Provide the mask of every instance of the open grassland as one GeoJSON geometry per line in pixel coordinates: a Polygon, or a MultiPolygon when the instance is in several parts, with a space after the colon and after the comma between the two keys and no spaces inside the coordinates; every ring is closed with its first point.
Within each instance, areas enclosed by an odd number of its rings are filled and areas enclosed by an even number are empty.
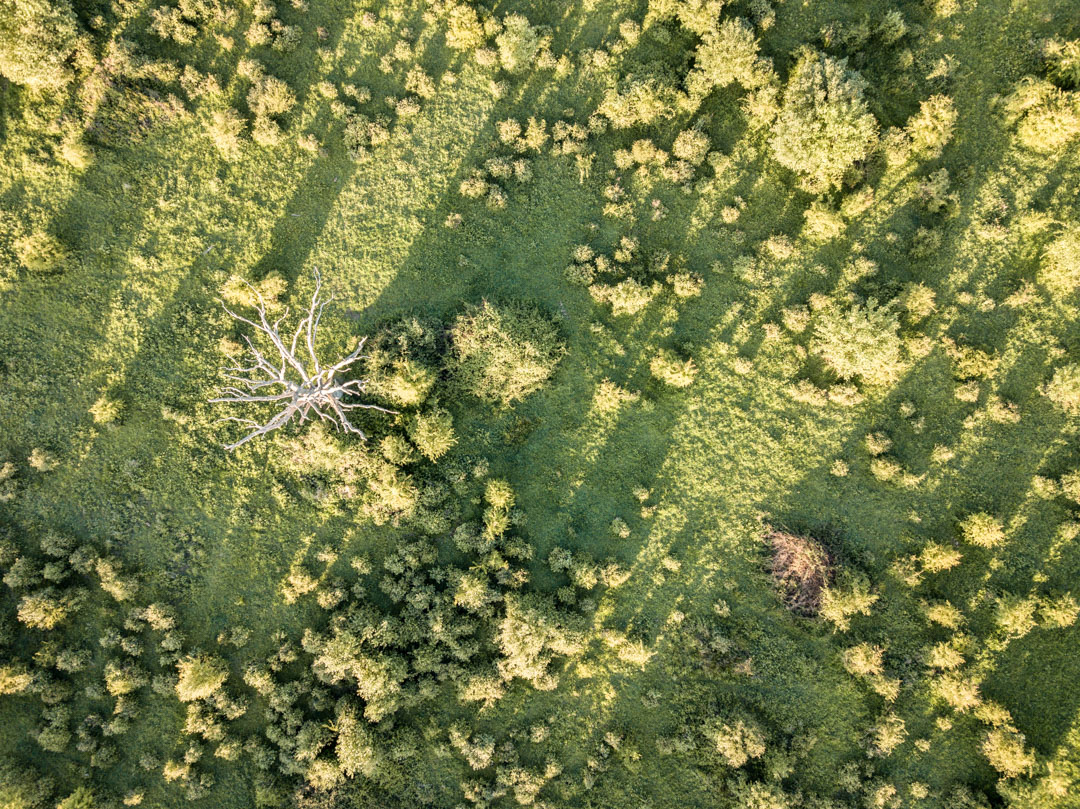
{"type": "MultiPolygon", "coordinates": [[[[74,4],[97,60],[121,37],[142,57],[217,76],[218,90],[180,90],[183,81],[118,73],[99,97],[87,91],[102,69],[83,65],[67,91],[39,95],[4,79],[0,102],[0,452],[5,572],[49,535],[70,536],[138,578],[138,596],[93,595],[75,616],[48,632],[15,621],[35,574],[4,592],[6,678],[25,662],[34,680],[0,699],[0,758],[51,780],[48,807],[84,785],[104,807],[139,794],[144,806],[309,806],[880,807],[1080,807],[1080,634],[1071,593],[1079,597],[1080,378],[1065,392],[1051,383],[1080,361],[1077,255],[1071,283],[1047,276],[1056,243],[1080,244],[1080,137],[1042,149],[1007,110],[1023,78],[1045,73],[1039,42],[1080,36],[1073,2],[749,2],[710,11],[713,22],[744,16],[770,66],[773,97],[742,77],[654,118],[619,127],[609,90],[651,66],[682,88],[702,34],[659,2],[498,2],[480,14],[497,22],[468,50],[447,44],[454,3],[311,1],[270,11],[297,42],[277,49],[246,33],[259,4],[183,43],[153,34],[152,3],[74,4]],[[409,316],[449,326],[470,305],[528,303],[555,323],[565,353],[543,388],[506,406],[464,389],[448,360],[424,407],[449,411],[457,444],[435,461],[385,459],[425,492],[439,490],[446,523],[365,500],[383,437],[405,437],[411,415],[362,417],[372,440],[294,425],[228,454],[220,447],[241,435],[212,398],[242,333],[219,304],[243,305],[240,277],[302,312],[317,269],[335,296],[319,336],[330,355],[409,316]],[[391,716],[370,721],[372,767],[345,764],[345,714],[377,704],[353,683],[312,676],[311,657],[330,653],[305,639],[351,605],[364,603],[439,633],[445,618],[423,608],[457,573],[435,573],[401,601],[379,580],[414,576],[394,555],[420,540],[435,545],[441,567],[489,573],[500,605],[475,612],[478,657],[425,668],[426,640],[394,645],[409,672],[391,716]],[[866,78],[865,102],[882,134],[841,180],[815,189],[774,158],[774,121],[802,44],[820,48],[866,78]],[[835,613],[799,614],[787,608],[770,572],[770,529],[813,539],[829,552],[835,613]],[[232,759],[190,720],[197,699],[176,699],[176,664],[201,650],[226,663],[228,697],[249,703],[237,716],[214,702],[226,739],[263,740],[232,759]],[[525,623],[561,622],[544,674],[505,676],[488,700],[460,696],[507,658],[508,608],[540,592],[560,618],[525,610],[525,623]],[[869,301],[890,308],[895,355],[846,374],[823,348],[821,321],[869,301]],[[506,481],[514,496],[508,536],[525,540],[527,584],[505,585],[491,557],[455,548],[453,528],[499,510],[489,482],[506,481]],[[295,94],[276,142],[258,143],[249,59],[295,94]],[[567,270],[598,255],[653,292],[634,312],[567,270]],[[924,100],[938,93],[950,97],[956,118],[937,153],[901,144],[924,100]],[[524,13],[551,58],[513,70],[499,51],[500,22],[524,13]],[[709,157],[665,175],[660,162],[627,162],[619,150],[666,149],[688,130],[705,135],[709,157]],[[149,673],[136,690],[108,685],[109,632],[144,633],[131,657],[149,673]],[[576,123],[580,132],[529,150],[507,147],[500,121],[576,123]],[[92,744],[42,745],[50,687],[59,688],[70,736],[93,713],[92,744]],[[153,628],[124,617],[152,602],[172,606],[183,646],[160,657],[153,628]],[[48,234],[63,258],[35,272],[26,235],[48,234]],[[248,665],[279,654],[276,691],[259,691],[248,665]],[[385,134],[358,144],[356,116],[386,109],[385,134]],[[245,125],[235,144],[213,127],[214,113],[239,108],[245,125]],[[68,673],[53,665],[59,648],[88,648],[86,667],[68,673]],[[319,738],[309,755],[265,732],[297,722],[285,737],[319,738]],[[900,11],[908,29],[893,42],[880,35],[888,11],[900,11]],[[265,705],[294,684],[307,695],[276,714],[265,705]],[[998,535],[964,533],[972,514],[996,521],[998,535]],[[528,166],[508,180],[489,161],[522,157],[528,166]],[[657,358],[693,359],[687,384],[657,358]],[[314,601],[339,581],[351,589],[346,601],[314,601]],[[467,183],[486,165],[486,192],[471,199],[467,183]],[[852,648],[880,649],[878,663],[854,664],[852,648]],[[120,730],[100,732],[112,712],[129,720],[120,730]],[[319,581],[298,598],[298,569],[319,581]],[[562,567],[548,561],[563,548],[578,560],[562,567]],[[995,755],[988,738],[1020,743],[995,755]],[[432,87],[406,78],[419,65],[432,87]],[[370,88],[361,103],[345,87],[370,88]]],[[[10,785],[4,809],[36,806],[10,785]]]]}

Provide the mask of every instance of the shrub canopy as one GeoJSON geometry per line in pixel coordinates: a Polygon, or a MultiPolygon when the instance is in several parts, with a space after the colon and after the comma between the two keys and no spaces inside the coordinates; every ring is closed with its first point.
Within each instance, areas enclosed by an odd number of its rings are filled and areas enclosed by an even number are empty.
{"type": "Polygon", "coordinates": [[[477,306],[471,306],[454,321],[450,334],[452,346],[451,369],[464,389],[484,400],[505,405],[518,401],[539,389],[547,382],[565,352],[565,348],[552,321],[531,306],[515,303],[497,306],[485,301],[477,306]]]}

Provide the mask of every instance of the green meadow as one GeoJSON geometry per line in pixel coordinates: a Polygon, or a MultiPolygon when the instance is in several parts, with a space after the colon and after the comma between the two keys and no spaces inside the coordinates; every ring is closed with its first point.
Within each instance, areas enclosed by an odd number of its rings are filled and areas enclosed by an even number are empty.
{"type": "Polygon", "coordinates": [[[647,0],[356,0],[179,0],[0,0],[0,760],[0,809],[110,807],[594,807],[760,809],[1047,809],[1080,805],[1080,21],[1070,0],[647,0]],[[321,300],[310,360],[329,367],[366,341],[357,360],[330,380],[358,385],[227,451],[289,402],[212,402],[261,354],[294,373],[259,322],[259,308],[286,338],[321,300]]]}

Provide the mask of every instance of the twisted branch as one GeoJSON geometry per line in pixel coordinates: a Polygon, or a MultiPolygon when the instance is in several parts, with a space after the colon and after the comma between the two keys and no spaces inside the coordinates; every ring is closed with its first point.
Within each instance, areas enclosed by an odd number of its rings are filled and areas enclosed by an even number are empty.
{"type": "Polygon", "coordinates": [[[237,314],[223,304],[226,314],[267,337],[279,354],[280,365],[270,362],[249,336],[243,335],[253,364],[246,367],[235,365],[224,370],[223,377],[230,382],[211,403],[284,403],[284,407],[265,423],[230,415],[219,420],[244,424],[251,431],[241,439],[224,447],[230,452],[255,438],[287,425],[297,414],[302,425],[312,414],[345,432],[356,434],[365,439],[365,433],[350,422],[348,411],[359,409],[373,410],[389,414],[397,413],[374,404],[346,401],[344,396],[362,396],[366,391],[367,380],[353,378],[339,383],[337,376],[346,372],[355,361],[366,357],[361,353],[367,338],[361,338],[357,346],[347,357],[324,369],[315,350],[318,327],[324,310],[334,298],[321,299],[321,275],[315,270],[316,287],[305,317],[301,319],[288,344],[281,336],[280,327],[290,313],[287,307],[281,317],[271,323],[267,315],[267,304],[258,289],[244,282],[256,297],[257,322],[237,314]],[[296,351],[302,339],[310,361],[302,360],[296,351]],[[267,388],[280,388],[279,392],[266,392],[267,388]]]}

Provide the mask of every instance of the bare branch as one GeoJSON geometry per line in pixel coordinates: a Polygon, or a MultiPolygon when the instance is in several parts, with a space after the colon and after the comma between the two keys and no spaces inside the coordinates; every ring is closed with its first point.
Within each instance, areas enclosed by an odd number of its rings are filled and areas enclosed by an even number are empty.
{"type": "Polygon", "coordinates": [[[352,379],[337,383],[336,378],[361,357],[366,338],[361,339],[352,353],[328,368],[323,367],[315,351],[318,328],[324,310],[333,298],[321,299],[321,275],[315,270],[316,286],[306,315],[300,321],[288,345],[282,337],[280,329],[290,310],[272,323],[268,319],[266,302],[257,288],[244,282],[257,298],[256,310],[259,322],[238,315],[223,304],[226,313],[236,320],[265,335],[279,352],[281,364],[278,368],[263,354],[248,335],[244,335],[253,365],[242,368],[239,363],[223,371],[224,378],[234,384],[224,387],[218,397],[210,399],[210,403],[249,404],[279,403],[285,406],[264,424],[252,419],[230,416],[219,420],[240,423],[250,429],[249,434],[224,448],[230,452],[253,439],[284,426],[297,416],[299,423],[307,423],[311,413],[341,430],[365,438],[363,431],[354,426],[346,415],[348,410],[365,409],[396,415],[395,411],[370,403],[345,401],[343,397],[364,395],[367,380],[352,379]],[[310,359],[310,367],[297,355],[297,346],[302,336],[310,359]],[[262,389],[279,385],[283,390],[276,394],[261,394],[262,389]]]}

